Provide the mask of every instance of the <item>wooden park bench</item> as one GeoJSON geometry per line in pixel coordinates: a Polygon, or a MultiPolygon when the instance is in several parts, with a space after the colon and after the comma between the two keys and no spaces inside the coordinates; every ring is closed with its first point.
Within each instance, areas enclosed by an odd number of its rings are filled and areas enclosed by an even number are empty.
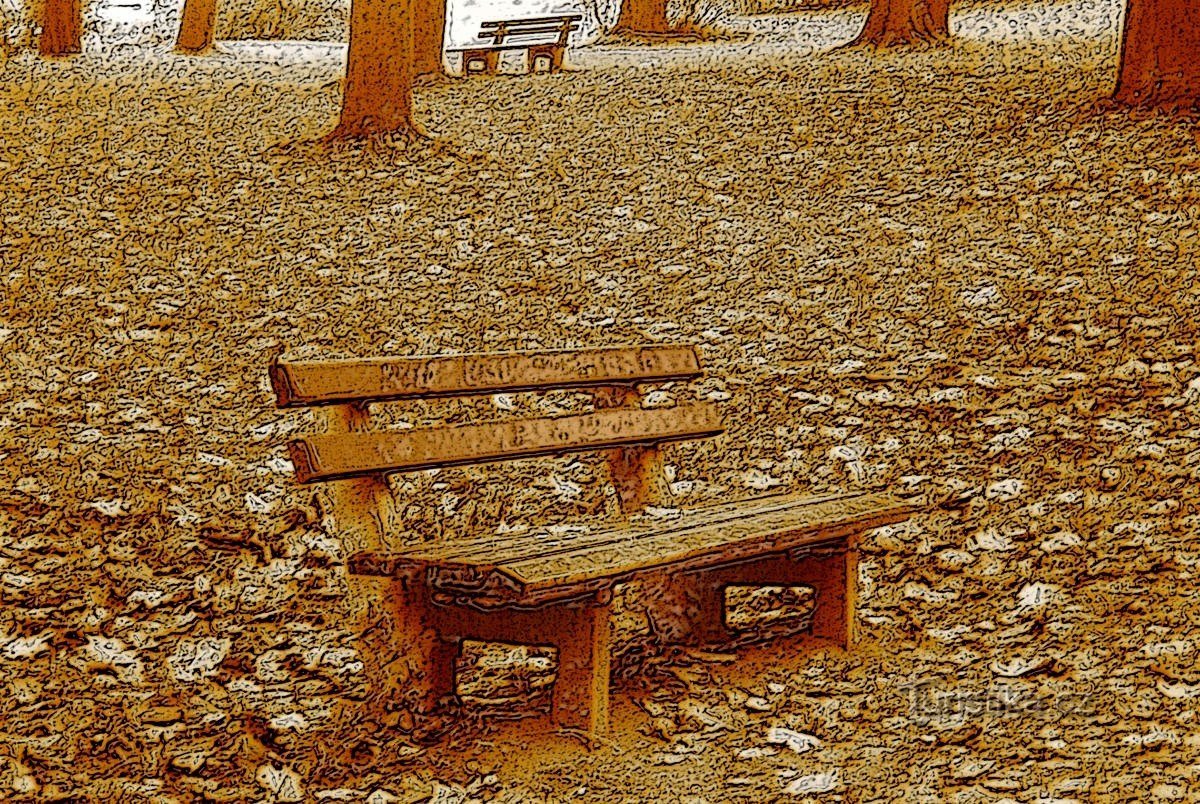
{"type": "Polygon", "coordinates": [[[462,53],[462,71],[463,75],[482,74],[494,75],[498,72],[500,52],[506,50],[527,50],[528,73],[543,71],[552,73],[561,71],[569,34],[577,29],[582,16],[577,14],[482,23],[478,38],[485,42],[466,48],[453,48],[448,51],[462,53]]]}
{"type": "Polygon", "coordinates": [[[912,507],[883,493],[860,493],[806,497],[779,494],[682,511],[672,519],[645,510],[670,501],[659,457],[667,443],[712,437],[724,431],[715,406],[709,403],[642,408],[644,386],[692,380],[702,374],[696,350],[685,345],[582,350],[319,361],[272,361],[269,372],[279,407],[315,407],[325,414],[325,433],[288,442],[296,477],[302,483],[332,482],[333,514],[359,601],[360,652],[378,705],[406,703],[423,711],[454,690],[454,669],[461,639],[557,647],[558,669],[551,697],[555,722],[596,736],[608,728],[610,603],[614,584],[644,580],[663,609],[651,616],[676,625],[670,639],[697,646],[727,640],[723,589],[730,585],[803,585],[816,589],[811,634],[846,647],[853,640],[857,534],[910,516],[912,507]],[[427,540],[406,531],[396,515],[387,474],[585,452],[604,451],[623,518],[583,529],[533,528],[520,532],[427,540]],[[575,389],[591,394],[595,410],[579,414],[398,430],[372,429],[369,403],[575,389]]]}

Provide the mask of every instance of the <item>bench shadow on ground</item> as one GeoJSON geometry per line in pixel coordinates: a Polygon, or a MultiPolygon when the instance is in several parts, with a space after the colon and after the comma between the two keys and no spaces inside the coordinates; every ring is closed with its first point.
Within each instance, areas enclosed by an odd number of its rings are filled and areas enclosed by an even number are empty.
{"type": "Polygon", "coordinates": [[[652,737],[665,743],[686,730],[667,725],[662,717],[662,704],[672,705],[714,689],[744,689],[749,697],[759,698],[772,671],[795,672],[798,664],[827,653],[844,654],[843,648],[810,634],[814,608],[814,589],[803,586],[730,586],[726,593],[729,639],[697,646],[663,644],[644,627],[623,634],[612,644],[613,708],[612,734],[597,741],[582,732],[559,727],[551,721],[551,698],[556,675],[557,652],[552,647],[466,641],[458,667],[458,715],[473,729],[482,729],[499,756],[518,745],[537,745],[541,751],[572,753],[577,748],[603,748],[625,743],[630,736],[652,737]]]}
{"type": "MultiPolygon", "coordinates": [[[[538,777],[548,780],[566,775],[581,784],[576,793],[588,800],[603,800],[604,791],[588,789],[590,779],[602,779],[608,768],[637,766],[646,786],[666,790],[681,771],[673,765],[687,756],[710,755],[698,760],[707,765],[718,758],[709,747],[718,743],[763,742],[779,716],[774,708],[756,713],[754,722],[761,723],[761,733],[748,735],[742,726],[725,727],[720,724],[721,708],[700,694],[700,687],[743,693],[742,698],[761,700],[753,693],[766,690],[768,679],[780,678],[804,667],[839,666],[850,658],[843,649],[799,633],[733,648],[721,649],[706,661],[674,667],[698,677],[695,689],[669,671],[615,683],[611,712],[611,732],[607,738],[590,742],[583,733],[555,728],[547,714],[531,713],[518,719],[484,719],[485,731],[470,738],[468,767],[504,775],[519,774],[536,786],[538,777]],[[692,713],[689,720],[672,719],[669,714],[683,710],[692,713]],[[682,704],[665,708],[667,714],[654,714],[666,700],[682,704]],[[710,710],[712,722],[704,722],[710,710]]],[[[873,652],[856,650],[855,662],[872,661],[873,652]]],[[[700,770],[683,771],[686,780],[700,770]]]]}

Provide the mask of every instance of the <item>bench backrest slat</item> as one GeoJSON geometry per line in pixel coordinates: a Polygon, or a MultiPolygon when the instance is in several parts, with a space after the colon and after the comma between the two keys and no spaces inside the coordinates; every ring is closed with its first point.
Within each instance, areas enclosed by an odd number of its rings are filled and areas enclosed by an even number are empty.
{"type": "Polygon", "coordinates": [[[511,48],[554,43],[565,47],[569,33],[578,30],[577,22],[582,19],[582,15],[563,15],[557,16],[486,22],[482,23],[477,39],[491,40],[491,47],[503,49],[506,44],[511,48]],[[533,42],[527,40],[543,37],[550,34],[558,35],[553,41],[533,42]],[[518,46],[509,41],[515,38],[526,43],[518,46]]]}
{"type": "Polygon", "coordinates": [[[702,373],[694,347],[670,345],[538,352],[520,352],[440,356],[292,362],[273,361],[268,370],[279,407],[293,407],[544,390],[689,380],[702,373]]]}
{"type": "Polygon", "coordinates": [[[288,442],[298,481],[304,483],[454,466],[710,437],[724,431],[715,405],[705,403],[658,409],[617,408],[564,417],[516,420],[439,428],[313,436],[288,442]]]}
{"type": "Polygon", "coordinates": [[[529,18],[518,20],[509,20],[485,22],[481,23],[481,29],[494,28],[500,26],[511,28],[518,26],[547,24],[551,23],[576,22],[582,20],[582,15],[574,14],[570,15],[550,16],[545,17],[529,18]]]}

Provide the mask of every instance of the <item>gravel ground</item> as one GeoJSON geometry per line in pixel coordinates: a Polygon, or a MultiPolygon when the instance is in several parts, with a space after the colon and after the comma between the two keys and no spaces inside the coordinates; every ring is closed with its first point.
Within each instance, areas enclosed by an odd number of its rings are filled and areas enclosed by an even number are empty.
{"type": "MultiPolygon", "coordinates": [[[[563,800],[1128,801],[1200,799],[1196,594],[1200,387],[1196,350],[1200,138],[1196,121],[1097,109],[1115,77],[1117,2],[968,9],[950,49],[893,53],[839,52],[862,13],[818,12],[735,21],[749,35],[679,46],[602,46],[572,54],[576,69],[563,75],[441,82],[418,90],[418,114],[437,139],[411,148],[310,145],[336,118],[340,47],[239,43],[204,61],[129,46],[48,63],[23,54],[0,65],[0,754],[0,797],[67,800],[563,800]],[[362,670],[338,615],[344,584],[340,553],[311,494],[292,483],[283,442],[312,421],[272,409],[264,368],[270,354],[375,355],[648,342],[698,342],[711,377],[668,395],[718,400],[731,426],[724,438],[671,452],[683,504],[780,486],[801,490],[910,488],[930,504],[907,524],[870,533],[863,562],[863,648],[849,655],[805,652],[794,638],[717,654],[637,653],[637,594],[626,595],[614,742],[590,753],[563,739],[534,754],[512,749],[513,728],[470,709],[432,746],[398,733],[329,732],[329,707],[360,689],[362,670]]],[[[585,458],[397,478],[413,534],[572,517],[610,505],[596,463],[585,458]]],[[[540,656],[478,651],[467,679],[511,716],[535,709],[547,675],[540,656]],[[497,677],[526,694],[487,691],[497,677]]],[[[420,405],[394,414],[416,424],[434,415],[420,405]]],[[[469,419],[493,407],[487,399],[455,413],[469,419]]],[[[563,394],[542,406],[569,410],[579,399],[563,394]]]]}

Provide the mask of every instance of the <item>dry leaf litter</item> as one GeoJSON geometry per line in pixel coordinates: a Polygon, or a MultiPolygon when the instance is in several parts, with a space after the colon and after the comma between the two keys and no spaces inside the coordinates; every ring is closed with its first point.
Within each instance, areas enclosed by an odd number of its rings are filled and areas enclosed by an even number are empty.
{"type": "MultiPolygon", "coordinates": [[[[964,8],[952,49],[889,53],[833,51],[861,22],[858,10],[731,18],[735,36],[671,46],[598,45],[571,53],[576,70],[557,76],[435,83],[417,91],[418,117],[438,138],[413,148],[309,146],[336,118],[342,48],[318,44],[230,43],[209,59],[183,59],[151,46],[97,46],[78,58],[47,62],[21,52],[0,64],[0,685],[0,796],[14,800],[289,801],[1185,801],[1200,795],[1195,581],[1200,419],[1197,121],[1096,110],[1114,76],[1120,4],[1106,0],[964,8]],[[702,383],[658,388],[649,405],[710,398],[726,411],[728,435],[672,450],[669,470],[679,506],[771,489],[899,488],[929,504],[912,522],[871,532],[863,543],[860,650],[806,653],[796,638],[703,651],[648,646],[635,589],[619,598],[617,734],[590,753],[566,738],[530,758],[514,748],[507,721],[543,708],[554,665],[538,649],[472,648],[462,669],[463,708],[429,730],[356,731],[328,720],[336,702],[362,695],[361,664],[339,618],[345,588],[343,558],[320,497],[293,482],[283,442],[313,426],[308,414],[274,410],[263,370],[272,351],[329,356],[588,346],[650,341],[699,343],[710,373],[702,383]]],[[[585,457],[404,476],[393,481],[414,537],[596,519],[614,508],[596,460],[585,457]]],[[[455,419],[580,409],[583,397],[569,393],[463,402],[455,419]]],[[[417,404],[388,413],[398,427],[427,424],[434,412],[417,404]]],[[[751,594],[742,614],[787,621],[751,594]]]]}

